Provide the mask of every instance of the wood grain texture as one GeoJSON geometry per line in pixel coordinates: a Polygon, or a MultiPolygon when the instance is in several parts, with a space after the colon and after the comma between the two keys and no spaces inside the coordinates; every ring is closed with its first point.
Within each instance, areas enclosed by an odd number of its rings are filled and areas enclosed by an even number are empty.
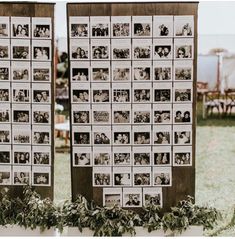
{"type": "MultiPolygon", "coordinates": [[[[81,8],[85,11],[79,15],[77,10],[76,12],[76,16],[121,16],[167,15],[194,15],[194,58],[193,63],[194,67],[193,96],[193,118],[192,126],[193,130],[192,145],[192,160],[193,165],[189,167],[172,167],[172,172],[173,176],[172,183],[172,187],[167,187],[163,188],[163,211],[169,211],[170,207],[175,205],[180,199],[185,199],[187,195],[195,196],[195,154],[196,120],[196,100],[197,54],[197,19],[198,3],[187,3],[172,2],[168,3],[121,3],[99,4],[88,4],[90,7],[86,5],[77,3],[67,4],[68,16],[74,16],[75,10],[81,8]],[[90,15],[85,15],[84,12],[90,12],[90,15]]],[[[87,198],[90,200],[94,199],[101,206],[103,197],[102,192],[102,188],[93,188],[93,192],[91,193],[87,185],[92,185],[92,177],[89,179],[90,172],[85,171],[86,169],[78,177],[79,170],[72,167],[72,184],[80,183],[81,177],[85,176],[88,184],[81,186],[85,188],[74,186],[72,192],[73,196],[81,192],[80,190],[89,190],[89,195],[92,196],[87,198]]],[[[136,212],[141,210],[136,208],[136,212]]]]}
{"type": "MultiPolygon", "coordinates": [[[[0,3],[0,16],[7,16],[30,17],[52,17],[52,56],[54,55],[54,4],[50,3],[34,3],[26,2],[28,3],[18,2],[13,3],[8,2],[4,3],[0,3]]],[[[43,198],[49,197],[53,200],[54,190],[54,159],[55,155],[54,148],[54,110],[54,101],[55,103],[54,95],[55,89],[54,66],[54,58],[52,57],[51,68],[51,80],[52,78],[51,87],[52,106],[51,111],[51,136],[52,142],[51,149],[52,147],[51,154],[52,159],[51,164],[51,187],[42,187],[38,186],[34,187],[38,193],[40,193],[43,198]]],[[[20,197],[22,196],[22,192],[23,186],[13,185],[9,187],[10,191],[10,195],[13,197],[19,196],[20,197]]],[[[4,186],[0,186],[0,191],[2,187],[4,186]]]]}

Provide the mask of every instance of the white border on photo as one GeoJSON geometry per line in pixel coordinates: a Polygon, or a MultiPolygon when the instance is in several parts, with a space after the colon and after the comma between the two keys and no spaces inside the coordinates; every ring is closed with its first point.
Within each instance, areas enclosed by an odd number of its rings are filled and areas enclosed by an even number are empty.
{"type": "Polygon", "coordinates": [[[0,124],[4,124],[11,123],[12,121],[12,116],[11,107],[10,103],[1,103],[0,101],[0,113],[2,113],[8,111],[8,121],[2,121],[2,120],[1,118],[0,124]]]}
{"type": "Polygon", "coordinates": [[[131,187],[133,188],[123,188],[123,207],[133,208],[138,207],[142,207],[142,188],[135,188],[131,187]],[[129,201],[129,195],[136,196],[134,195],[138,195],[138,201],[137,201],[139,205],[128,205],[130,204],[129,201]]]}
{"type": "Polygon", "coordinates": [[[92,142],[93,146],[98,146],[96,147],[104,146],[102,147],[106,146],[105,147],[109,145],[111,145],[112,141],[112,139],[111,126],[92,126],[92,138],[93,138],[92,142]],[[101,137],[101,133],[102,134],[104,133],[106,137],[107,137],[109,141],[108,142],[110,143],[95,143],[96,138],[96,134],[100,135],[101,137]]]}
{"type": "Polygon", "coordinates": [[[30,83],[12,83],[12,103],[22,103],[20,104],[25,103],[31,103],[31,90],[30,83]],[[23,99],[25,100],[21,101],[21,100],[18,101],[16,97],[17,92],[21,91],[21,90],[25,91],[26,89],[27,93],[26,97],[24,93],[23,99]]]}
{"type": "MultiPolygon", "coordinates": [[[[12,123],[17,124],[23,125],[27,124],[31,124],[31,104],[12,104],[12,123]],[[14,111],[28,111],[29,115],[28,113],[28,122],[15,121],[14,116],[14,111]]],[[[20,125],[19,127],[21,127],[20,125]]]]}
{"type": "Polygon", "coordinates": [[[77,125],[87,125],[91,124],[91,111],[90,104],[86,104],[80,105],[76,104],[72,104],[71,106],[72,116],[72,124],[77,125]],[[76,111],[76,113],[81,112],[88,112],[89,116],[88,114],[89,118],[88,116],[88,122],[78,122],[78,123],[74,121],[74,115],[76,111]]]}
{"type": "Polygon", "coordinates": [[[31,60],[31,51],[30,40],[18,39],[12,39],[11,42],[11,60],[18,61],[27,61],[31,60]],[[27,57],[21,58],[23,57],[19,58],[18,58],[14,56],[14,47],[24,47],[28,48],[28,52],[27,57]]]}
{"type": "Polygon", "coordinates": [[[90,72],[90,76],[91,82],[100,82],[104,83],[106,82],[110,82],[111,75],[110,68],[110,62],[108,61],[92,61],[91,63],[90,72]],[[94,74],[93,69],[97,69],[96,68],[105,70],[108,69],[108,74],[105,75],[107,76],[102,75],[100,74],[100,79],[96,79],[94,78],[94,74]],[[101,78],[102,76],[104,79],[101,78]]]}
{"type": "Polygon", "coordinates": [[[172,186],[172,167],[153,167],[152,181],[153,179],[152,183],[154,187],[167,187],[172,186]],[[155,174],[156,176],[162,173],[167,174],[169,174],[169,180],[170,180],[169,184],[163,185],[165,184],[156,184],[155,181],[155,174]]]}
{"type": "Polygon", "coordinates": [[[110,54],[110,50],[111,46],[110,43],[110,39],[101,39],[103,40],[97,39],[91,39],[90,44],[90,59],[96,61],[109,61],[111,59],[110,54]],[[103,58],[95,58],[93,52],[96,49],[100,47],[104,47],[106,48],[107,46],[107,50],[105,58],[101,57],[103,58]]]}
{"type": "Polygon", "coordinates": [[[35,39],[51,39],[52,37],[52,18],[48,17],[32,17],[32,38],[35,39]],[[35,31],[35,27],[36,29],[37,25],[42,25],[43,27],[43,25],[47,26],[48,24],[49,28],[49,36],[36,37],[34,33],[35,31]]]}
{"type": "Polygon", "coordinates": [[[136,125],[141,124],[139,125],[148,124],[152,124],[152,113],[151,104],[140,104],[142,105],[136,104],[132,104],[132,124],[136,125]],[[144,122],[139,121],[141,122],[135,122],[135,118],[136,112],[140,114],[143,113],[149,113],[149,122],[143,121],[144,122]]]}
{"type": "Polygon", "coordinates": [[[51,61],[53,56],[52,55],[52,45],[51,40],[42,40],[44,41],[38,40],[32,40],[32,60],[35,61],[51,61]],[[49,56],[43,58],[39,58],[39,59],[35,56],[34,55],[35,50],[37,47],[42,48],[49,48],[49,56]]]}
{"type": "Polygon", "coordinates": [[[162,207],[163,205],[163,201],[162,188],[155,187],[153,188],[143,188],[143,206],[147,207],[148,205],[147,201],[145,196],[151,196],[149,197],[153,198],[159,195],[160,196],[160,200],[159,205],[154,203],[154,201],[149,203],[151,204],[149,205],[153,205],[150,203],[152,203],[156,206],[162,207]]]}
{"type": "Polygon", "coordinates": [[[173,37],[173,16],[169,15],[164,15],[160,16],[153,16],[153,37],[158,37],[162,38],[173,37]]]}
{"type": "Polygon", "coordinates": [[[172,61],[168,60],[170,61],[153,61],[153,77],[152,77],[154,82],[166,82],[173,81],[174,77],[173,79],[173,65],[172,61]],[[169,72],[168,77],[170,79],[163,79],[164,75],[159,75],[158,80],[156,76],[156,71],[158,68],[162,69],[162,70],[170,68],[170,71],[167,72],[169,72]],[[170,74],[170,78],[169,76],[170,74]]]}
{"type": "Polygon", "coordinates": [[[86,61],[90,60],[90,52],[89,39],[70,39],[70,59],[74,61],[86,61]],[[76,50],[79,48],[85,51],[85,54],[87,51],[87,54],[84,55],[87,57],[78,57],[78,53],[77,55],[76,50]]]}
{"type": "Polygon", "coordinates": [[[112,171],[111,167],[93,167],[93,187],[108,187],[112,186],[112,171]],[[100,174],[105,175],[107,176],[108,174],[110,178],[109,183],[110,184],[100,184],[100,185],[95,183],[95,174],[100,174]]]}
{"type": "Polygon", "coordinates": [[[152,165],[155,166],[160,167],[171,166],[172,164],[172,153],[171,146],[153,146],[152,151],[152,165]],[[159,164],[158,165],[156,161],[155,163],[155,154],[157,154],[158,152],[158,154],[169,153],[169,163],[159,164]]]}
{"type": "Polygon", "coordinates": [[[173,120],[174,124],[192,124],[193,114],[192,104],[174,104],[173,107],[173,117],[171,117],[175,120],[173,120]],[[181,117],[176,119],[176,112],[179,111],[181,112],[181,117]],[[187,117],[185,120],[184,115],[186,111],[186,114],[189,113],[189,120],[187,117]]]}
{"type": "Polygon", "coordinates": [[[131,104],[112,104],[112,124],[131,124],[132,117],[131,114],[132,116],[131,104]],[[116,120],[115,117],[115,112],[119,112],[118,113],[122,112],[126,113],[127,111],[129,115],[129,118],[128,118],[124,116],[122,120],[122,118],[116,120]],[[129,119],[129,122],[124,120],[129,119]],[[119,121],[121,122],[117,122],[117,120],[119,121]]]}
{"type": "Polygon", "coordinates": [[[80,82],[84,83],[85,82],[89,82],[90,80],[90,62],[85,61],[83,62],[71,61],[70,64],[70,72],[71,82],[73,83],[80,82]],[[85,74],[86,77],[81,77],[81,76],[77,74],[78,75],[72,75],[75,73],[78,73],[78,69],[79,71],[84,73],[85,70],[87,70],[87,75],[88,73],[87,77],[85,74]],[[73,71],[74,71],[76,72],[73,73],[73,71]]]}
{"type": "Polygon", "coordinates": [[[41,104],[50,104],[51,102],[51,85],[49,84],[43,84],[37,83],[33,83],[32,86],[32,103],[41,104]],[[41,101],[44,99],[42,98],[40,102],[35,101],[34,95],[34,91],[38,91],[42,93],[44,91],[48,92],[50,94],[48,95],[47,96],[47,100],[41,101]]]}
{"type": "Polygon", "coordinates": [[[174,146],[173,149],[173,166],[185,167],[186,166],[192,166],[192,146],[174,146]],[[189,154],[190,158],[189,159],[190,162],[187,164],[180,164],[176,162],[175,156],[177,153],[184,154],[189,154]]]}
{"type": "Polygon", "coordinates": [[[132,126],[126,126],[128,125],[122,126],[113,125],[112,127],[112,131],[113,141],[112,139],[113,145],[121,145],[119,146],[131,145],[132,143],[131,127],[132,126]],[[115,142],[115,139],[114,134],[116,134],[117,133],[129,133],[129,143],[126,144],[122,143],[115,142]]]}
{"type": "Polygon", "coordinates": [[[174,125],[173,128],[173,144],[178,146],[181,145],[187,146],[188,145],[192,145],[192,136],[193,132],[192,129],[192,125],[174,125]],[[175,137],[177,132],[185,132],[186,134],[190,133],[189,138],[190,136],[190,142],[187,143],[188,139],[188,138],[185,134],[185,138],[181,137],[181,142],[177,143],[176,142],[176,137],[175,137]]]}
{"type": "Polygon", "coordinates": [[[12,173],[11,166],[5,165],[7,166],[1,165],[0,168],[0,173],[10,173],[10,178],[4,181],[2,179],[2,182],[0,182],[0,185],[12,185],[12,173]]]}
{"type": "Polygon", "coordinates": [[[119,61],[117,60],[123,61],[127,60],[131,60],[131,39],[112,39],[111,42],[111,52],[112,60],[119,61]],[[115,49],[119,50],[128,49],[129,51],[129,55],[128,53],[126,58],[122,57],[118,58],[119,57],[115,57],[114,51],[115,49]]]}
{"type": "Polygon", "coordinates": [[[132,38],[151,38],[152,36],[152,16],[132,16],[132,38]],[[148,24],[150,28],[150,33],[146,35],[139,35],[135,34],[135,24],[148,24]]]}
{"type": "Polygon", "coordinates": [[[11,17],[11,38],[15,38],[28,39],[31,37],[31,28],[30,17],[11,17]],[[13,26],[14,24],[19,25],[28,25],[28,36],[14,36],[14,31],[13,26]]]}
{"type": "Polygon", "coordinates": [[[35,82],[42,82],[46,83],[44,82],[48,83],[49,82],[50,84],[51,80],[51,63],[49,62],[32,62],[32,81],[35,82]],[[48,70],[49,77],[48,80],[35,80],[35,77],[36,73],[34,73],[34,70],[48,70]]]}
{"type": "Polygon", "coordinates": [[[112,82],[118,82],[116,83],[121,82],[119,83],[126,82],[130,82],[132,78],[131,77],[131,61],[124,61],[126,62],[118,61],[113,61],[111,62],[112,66],[112,82]],[[123,77],[124,79],[121,79],[117,77],[115,73],[118,71],[119,69],[120,74],[123,74],[122,71],[125,73],[126,70],[129,71],[129,74],[125,75],[125,79],[124,76],[123,77]]]}
{"type": "Polygon", "coordinates": [[[9,82],[2,82],[0,85],[0,91],[3,90],[8,90],[8,100],[4,100],[0,99],[0,103],[9,103],[11,100],[11,92],[12,94],[10,84],[9,82]]]}
{"type": "Polygon", "coordinates": [[[170,125],[157,125],[159,126],[154,125],[153,128],[153,136],[152,134],[153,138],[152,141],[154,145],[164,146],[165,145],[171,145],[172,141],[172,126],[170,125]],[[171,142],[168,142],[168,138],[167,140],[166,138],[164,142],[162,138],[162,143],[157,143],[159,142],[157,137],[157,133],[161,133],[159,132],[163,133],[167,133],[168,134],[169,132],[169,141],[171,142]]]}
{"type": "Polygon", "coordinates": [[[12,140],[13,144],[21,145],[23,144],[30,145],[31,143],[31,133],[32,133],[31,129],[31,125],[24,125],[24,127],[19,127],[19,125],[12,125],[12,140]],[[26,142],[18,142],[14,140],[15,136],[21,136],[23,135],[29,137],[29,142],[25,143],[26,142]]]}
{"type": "Polygon", "coordinates": [[[93,38],[110,38],[110,17],[108,16],[91,16],[90,19],[90,37],[93,38]],[[108,35],[104,36],[93,36],[92,31],[94,26],[95,28],[96,24],[107,24],[108,30],[108,35]]]}
{"type": "Polygon", "coordinates": [[[132,64],[132,74],[133,78],[132,81],[135,82],[152,82],[152,66],[151,61],[133,61],[132,64]],[[146,72],[141,69],[145,68],[143,69],[148,68],[149,68],[149,77],[148,75],[146,80],[145,76],[147,75],[147,73],[144,77],[143,72],[146,72]],[[139,67],[140,69],[141,67],[140,71],[137,71],[139,67]],[[139,77],[143,77],[139,79],[138,79],[139,77]],[[141,72],[142,70],[142,74],[141,76],[141,72]]]}
{"type": "MultiPolygon", "coordinates": [[[[133,167],[133,187],[145,187],[152,186],[152,172],[151,167],[145,166],[141,167],[133,167]],[[135,184],[135,175],[139,175],[137,174],[145,174],[149,175],[149,182],[146,183],[148,184],[135,184]]],[[[141,177],[140,180],[144,183],[141,177]]]]}
{"type": "Polygon", "coordinates": [[[0,39],[0,54],[1,52],[0,57],[1,62],[2,61],[6,60],[10,60],[11,56],[10,51],[11,53],[11,50],[10,39],[0,39]],[[3,56],[2,53],[5,53],[1,51],[5,51],[5,49],[4,48],[7,47],[7,56],[3,56]],[[3,47],[3,50],[2,48],[3,47]]]}
{"type": "Polygon", "coordinates": [[[114,166],[113,169],[113,187],[128,187],[132,186],[132,176],[131,167],[123,166],[125,167],[118,167],[114,166]],[[115,184],[115,174],[126,174],[128,175],[129,173],[129,179],[127,178],[124,180],[127,181],[123,184],[115,184]]]}
{"type": "Polygon", "coordinates": [[[194,39],[192,38],[184,38],[180,39],[174,39],[174,59],[181,60],[190,60],[194,59],[194,39]],[[180,56],[179,54],[179,50],[181,50],[180,56]]]}
{"type": "Polygon", "coordinates": [[[9,17],[5,16],[1,16],[0,19],[0,25],[6,24],[6,28],[5,32],[1,32],[0,34],[0,38],[10,38],[10,29],[9,24],[10,26],[10,21],[9,17]]]}
{"type": "MultiPolygon", "coordinates": [[[[71,83],[71,103],[75,103],[84,104],[90,103],[91,95],[90,83],[86,83],[88,82],[84,83],[71,83]],[[82,91],[82,90],[86,92],[87,90],[88,92],[88,101],[74,101],[74,96],[73,91],[77,91],[75,90],[81,91],[82,91]]],[[[75,95],[77,98],[78,100],[78,96],[75,95]]]]}
{"type": "MultiPolygon", "coordinates": [[[[122,188],[104,188],[103,191],[103,206],[108,207],[113,207],[115,205],[122,206],[122,188]],[[120,202],[119,204],[115,202],[111,202],[112,199],[110,199],[110,205],[108,204],[106,204],[106,196],[119,196],[120,198],[120,202]]],[[[115,200],[114,198],[113,200],[115,200]]]]}
{"type": "Polygon", "coordinates": [[[41,124],[44,125],[50,125],[51,123],[51,106],[49,105],[38,105],[32,104],[32,124],[41,125],[41,124]],[[48,123],[38,123],[34,121],[34,112],[36,112],[39,111],[47,112],[49,116],[48,123]]]}
{"type": "Polygon", "coordinates": [[[26,82],[26,83],[31,81],[31,73],[30,62],[24,62],[16,61],[12,61],[11,64],[11,80],[14,82],[26,82]],[[14,71],[19,71],[19,70],[23,71],[27,70],[28,71],[28,75],[27,79],[23,79],[25,78],[18,80],[20,79],[14,79],[14,71]]]}
{"type": "Polygon", "coordinates": [[[89,38],[90,29],[89,26],[89,17],[82,17],[74,16],[70,16],[69,19],[69,38],[89,38]],[[72,25],[79,25],[77,24],[85,25],[82,27],[85,27],[87,32],[86,35],[83,35],[79,34],[81,35],[72,36],[72,25]]]}
{"type": "Polygon", "coordinates": [[[132,59],[138,61],[138,60],[143,61],[152,60],[153,58],[152,54],[153,55],[152,51],[153,51],[152,47],[153,43],[152,44],[152,39],[133,39],[132,42],[132,59]],[[139,48],[144,49],[148,48],[150,50],[149,55],[149,57],[145,57],[145,56],[140,57],[136,56],[135,51],[139,48]]]}
{"type": "Polygon", "coordinates": [[[92,163],[93,167],[105,167],[109,166],[108,167],[112,166],[112,153],[111,146],[100,147],[96,145],[93,144],[93,161],[92,163]],[[102,164],[101,162],[101,164],[94,162],[96,161],[96,157],[97,153],[98,155],[103,154],[108,154],[109,160],[105,162],[108,164],[102,164]]]}
{"type": "Polygon", "coordinates": [[[16,165],[20,165],[24,166],[31,165],[32,163],[31,147],[31,146],[15,145],[13,145],[12,156],[12,164],[16,166],[16,165]],[[17,163],[15,160],[15,153],[28,153],[29,155],[29,162],[27,163],[19,163],[21,162],[17,163]]]}
{"type": "Polygon", "coordinates": [[[131,27],[131,16],[111,16],[111,34],[112,38],[131,38],[131,32],[132,34],[131,27]],[[114,34],[114,25],[117,24],[124,24],[128,25],[129,23],[129,34],[125,35],[122,35],[116,36],[116,34],[114,34]]]}
{"type": "MultiPolygon", "coordinates": [[[[111,117],[112,119],[111,112],[111,105],[109,104],[104,104],[100,105],[94,104],[92,106],[92,113],[91,111],[92,119],[92,124],[98,124],[96,125],[102,124],[100,125],[106,124],[104,125],[111,124],[111,117]],[[96,116],[96,121],[95,119],[96,116]],[[98,120],[97,118],[98,116],[98,120]],[[103,121],[100,121],[101,120],[103,121]]],[[[80,105],[79,107],[81,107],[80,105]]]]}
{"type": "MultiPolygon", "coordinates": [[[[10,61],[1,61],[1,64],[0,69],[7,68],[8,70],[8,79],[3,79],[4,78],[6,77],[3,75],[3,77],[2,79],[2,74],[0,77],[0,82],[7,82],[11,80],[11,70],[10,61]]],[[[4,72],[2,73],[4,74],[4,72]]]]}
{"type": "Polygon", "coordinates": [[[93,83],[92,86],[92,96],[91,94],[92,99],[92,103],[105,104],[103,103],[107,104],[111,102],[111,91],[110,84],[108,83],[93,83]],[[102,90],[108,91],[109,94],[108,97],[109,98],[108,101],[102,102],[104,101],[95,101],[94,98],[95,94],[94,96],[94,91],[101,91],[99,90],[104,91],[102,90]]]}
{"type": "Polygon", "coordinates": [[[132,151],[130,145],[129,147],[127,146],[119,146],[115,147],[116,146],[112,147],[113,159],[113,166],[131,166],[132,164],[132,151]],[[130,158],[129,159],[129,164],[128,162],[126,163],[115,163],[115,154],[129,154],[130,158]]]}
{"type": "Polygon", "coordinates": [[[92,155],[92,151],[91,147],[78,147],[74,146],[73,149],[73,167],[91,167],[92,165],[93,159],[92,155]],[[76,164],[76,161],[75,154],[89,154],[90,160],[88,158],[88,165],[87,163],[85,164],[76,164]]]}
{"type": "Polygon", "coordinates": [[[41,166],[51,166],[51,160],[52,162],[51,155],[51,147],[49,146],[32,146],[32,165],[41,166]],[[35,163],[34,158],[34,154],[36,153],[47,153],[49,156],[49,162],[48,164],[42,163],[39,164],[35,163]]]}
{"type": "Polygon", "coordinates": [[[150,145],[152,144],[151,140],[152,142],[152,138],[151,131],[152,133],[151,126],[149,125],[140,125],[136,126],[137,125],[133,126],[132,127],[132,137],[133,137],[132,139],[133,145],[141,145],[139,146],[144,145],[150,145]],[[144,135],[141,135],[146,133],[150,134],[149,135],[149,140],[147,139],[144,140],[146,141],[142,141],[142,136],[144,135]],[[140,134],[141,138],[141,143],[136,143],[139,142],[135,140],[136,136],[138,139],[138,134],[140,134]]]}
{"type": "Polygon", "coordinates": [[[174,80],[175,82],[186,81],[193,81],[193,73],[194,75],[193,68],[193,61],[191,60],[187,60],[183,61],[183,60],[181,61],[174,61],[174,80]],[[181,72],[185,70],[185,69],[190,72],[189,76],[191,77],[185,77],[185,76],[184,74],[182,79],[177,79],[176,74],[176,70],[178,70],[176,69],[181,70],[181,72]]]}
{"type": "Polygon", "coordinates": [[[36,166],[32,166],[32,185],[35,186],[40,187],[51,186],[51,167],[45,166],[39,166],[41,167],[36,166]],[[36,173],[40,174],[40,173],[48,175],[48,183],[44,184],[42,183],[43,184],[39,184],[35,183],[35,182],[34,178],[36,173]]]}
{"type": "Polygon", "coordinates": [[[86,146],[90,146],[92,141],[92,139],[91,126],[74,126],[73,124],[72,129],[72,145],[75,146],[82,146],[80,147],[86,146]],[[74,136],[75,133],[89,133],[89,143],[87,144],[82,144],[74,143],[74,138],[75,134],[74,136]]]}
{"type": "Polygon", "coordinates": [[[122,104],[127,103],[125,104],[131,103],[131,98],[132,100],[131,93],[131,85],[128,83],[113,83],[112,86],[112,103],[118,104],[122,104]],[[120,98],[116,100],[114,100],[115,96],[115,93],[118,93],[118,91],[123,91],[124,89],[124,91],[128,90],[129,92],[129,101],[127,98],[127,101],[119,101],[120,98]]]}
{"type": "Polygon", "coordinates": [[[176,103],[192,103],[193,101],[193,96],[194,98],[193,91],[193,86],[192,82],[175,82],[173,86],[173,102],[176,103]],[[190,100],[184,100],[182,101],[181,99],[177,100],[176,97],[176,90],[190,90],[190,100]]]}
{"type": "Polygon", "coordinates": [[[167,104],[172,103],[172,83],[167,83],[163,82],[165,83],[153,83],[153,99],[154,103],[163,104],[167,104]],[[163,97],[163,100],[157,101],[156,100],[155,93],[156,93],[155,91],[158,90],[170,90],[170,100],[167,99],[166,101],[163,97]]]}
{"type": "Polygon", "coordinates": [[[166,124],[172,124],[172,104],[153,104],[153,124],[158,124],[156,125],[161,124],[159,125],[166,124]],[[165,112],[168,111],[170,112],[170,119],[168,120],[164,120],[164,121],[161,119],[162,122],[157,122],[155,118],[155,111],[165,112]]]}
{"type": "MultiPolygon", "coordinates": [[[[153,39],[153,59],[156,60],[172,60],[173,58],[173,51],[174,53],[173,44],[173,39],[171,38],[167,38],[165,39],[153,39]],[[156,47],[162,48],[164,47],[170,47],[170,51],[167,55],[165,55],[165,51],[166,50],[162,49],[164,51],[162,52],[157,53],[156,51],[156,47]]],[[[168,48],[167,49],[169,50],[168,48]]]]}
{"type": "Polygon", "coordinates": [[[152,84],[148,82],[149,83],[136,83],[132,84],[132,88],[133,92],[132,93],[132,103],[141,104],[151,103],[152,101],[152,84]],[[149,91],[150,97],[150,99],[146,101],[142,101],[140,102],[135,100],[135,92],[136,90],[143,91],[141,90],[149,91]]]}
{"type": "Polygon", "coordinates": [[[32,128],[32,144],[35,145],[47,145],[45,146],[51,145],[52,140],[51,137],[51,127],[49,126],[41,126],[33,125],[32,128]],[[44,142],[42,143],[37,143],[35,139],[35,133],[38,133],[36,132],[43,133],[49,133],[48,135],[48,139],[45,144],[44,142]]]}
{"type": "Polygon", "coordinates": [[[25,185],[30,184],[31,186],[31,166],[13,166],[13,172],[12,181],[13,185],[25,185]],[[21,173],[25,173],[23,174],[27,173],[28,175],[29,176],[25,178],[28,178],[28,183],[15,183],[15,178],[18,176],[16,175],[21,173]]]}
{"type": "Polygon", "coordinates": [[[11,143],[12,136],[11,131],[11,124],[0,124],[0,145],[12,144],[11,143]],[[9,142],[3,142],[3,137],[2,139],[1,131],[5,131],[9,132],[9,135],[8,136],[9,142]]]}
{"type": "Polygon", "coordinates": [[[132,147],[132,158],[133,164],[131,164],[135,167],[151,166],[152,164],[152,159],[151,146],[136,146],[132,147]],[[149,154],[149,164],[136,164],[135,161],[135,154],[149,154]]]}
{"type": "Polygon", "coordinates": [[[174,16],[174,37],[193,37],[194,35],[194,16],[192,15],[184,16],[174,16]]]}
{"type": "MultiPolygon", "coordinates": [[[[0,153],[9,152],[9,160],[8,164],[7,162],[5,163],[2,161],[0,161],[0,169],[1,169],[3,165],[7,165],[12,164],[12,158],[11,145],[0,145],[0,153]]],[[[2,160],[3,158],[4,157],[0,157],[1,159],[2,160]]]]}

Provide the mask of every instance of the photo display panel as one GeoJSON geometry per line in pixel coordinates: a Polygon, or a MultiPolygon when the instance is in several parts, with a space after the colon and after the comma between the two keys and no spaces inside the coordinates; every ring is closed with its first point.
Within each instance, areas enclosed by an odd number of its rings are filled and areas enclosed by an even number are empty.
{"type": "MultiPolygon", "coordinates": [[[[193,13],[188,15],[134,15],[116,16],[104,15],[100,16],[92,15],[77,16],[71,9],[72,16],[68,15],[70,63],[71,110],[72,148],[72,190],[73,198],[79,193],[84,195],[102,205],[109,206],[117,204],[123,207],[134,208],[145,206],[152,202],[166,209],[188,194],[194,195],[194,184],[189,185],[192,189],[188,190],[187,179],[191,174],[194,179],[194,106],[194,64],[195,52],[194,29],[195,19],[193,13]],[[186,189],[177,192],[175,198],[167,199],[167,192],[177,191],[179,184],[186,189]],[[81,181],[87,185],[80,185],[81,181]]],[[[68,4],[69,9],[76,6],[76,4],[68,4]]]]}
{"type": "MultiPolygon", "coordinates": [[[[0,110],[0,187],[5,185],[12,186],[12,192],[20,193],[21,187],[15,187],[28,184],[36,187],[38,192],[44,197],[48,196],[53,198],[53,184],[52,180],[53,170],[54,145],[53,140],[54,136],[53,125],[54,108],[52,104],[54,103],[53,82],[53,34],[53,21],[54,5],[49,4],[41,5],[41,9],[35,12],[33,16],[30,11],[39,6],[36,4],[23,4],[17,7],[19,11],[15,15],[14,11],[8,13],[10,16],[0,16],[0,110]],[[19,13],[22,7],[24,8],[23,14],[19,13]]],[[[1,9],[4,9],[4,4],[1,4],[1,9]]]]}

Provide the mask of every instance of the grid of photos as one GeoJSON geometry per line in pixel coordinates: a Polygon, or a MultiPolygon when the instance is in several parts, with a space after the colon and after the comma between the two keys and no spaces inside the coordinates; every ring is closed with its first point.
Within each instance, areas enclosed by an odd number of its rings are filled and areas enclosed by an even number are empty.
{"type": "Polygon", "coordinates": [[[35,186],[51,186],[51,142],[53,135],[51,128],[51,101],[51,84],[52,34],[52,19],[48,17],[47,18],[29,17],[0,17],[1,26],[0,37],[0,130],[0,186],[5,185],[22,185],[29,184],[35,186]]]}
{"type": "Polygon", "coordinates": [[[69,17],[70,62],[71,109],[72,127],[72,143],[73,167],[92,167],[92,181],[93,187],[103,187],[103,204],[107,206],[117,204],[126,207],[141,207],[151,202],[163,207],[162,192],[162,187],[172,187],[172,167],[192,166],[192,121],[194,38],[194,20],[193,16],[94,16],[90,17],[69,17]]]}

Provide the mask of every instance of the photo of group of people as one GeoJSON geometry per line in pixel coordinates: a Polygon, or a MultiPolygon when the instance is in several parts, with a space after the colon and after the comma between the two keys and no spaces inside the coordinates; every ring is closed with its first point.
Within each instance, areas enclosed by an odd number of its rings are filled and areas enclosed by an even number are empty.
{"type": "Polygon", "coordinates": [[[0,159],[0,185],[4,184],[9,185],[23,185],[27,184],[41,186],[50,186],[51,164],[51,141],[52,133],[50,125],[51,123],[51,79],[52,41],[52,19],[48,17],[0,17],[0,58],[5,59],[0,68],[0,80],[2,81],[0,92],[0,159]],[[3,168],[2,164],[9,164],[9,168],[3,168]],[[7,148],[4,152],[1,145],[7,148]]]}
{"type": "Polygon", "coordinates": [[[192,128],[183,130],[182,126],[192,126],[192,111],[193,89],[192,85],[193,73],[194,44],[193,39],[194,31],[192,18],[188,16],[183,16],[179,18],[172,16],[139,16],[107,17],[70,17],[70,41],[77,40],[72,38],[80,38],[80,44],[70,44],[71,76],[71,103],[83,103],[80,110],[73,110],[73,118],[72,122],[73,132],[73,152],[74,167],[92,167],[92,187],[103,187],[103,205],[110,205],[116,204],[126,207],[139,207],[152,203],[163,206],[161,187],[172,186],[172,166],[189,166],[192,162],[192,150],[174,151],[175,147],[191,147],[192,141],[192,128]],[[83,56],[75,57],[73,53],[82,51],[77,47],[84,48],[83,56]],[[75,61],[79,58],[80,68],[75,67],[75,61]],[[99,125],[103,125],[103,130],[95,130],[99,125]],[[74,81],[85,81],[80,83],[74,81]],[[78,153],[80,146],[82,150],[78,153]],[[109,126],[109,130],[104,129],[109,126]]]}

